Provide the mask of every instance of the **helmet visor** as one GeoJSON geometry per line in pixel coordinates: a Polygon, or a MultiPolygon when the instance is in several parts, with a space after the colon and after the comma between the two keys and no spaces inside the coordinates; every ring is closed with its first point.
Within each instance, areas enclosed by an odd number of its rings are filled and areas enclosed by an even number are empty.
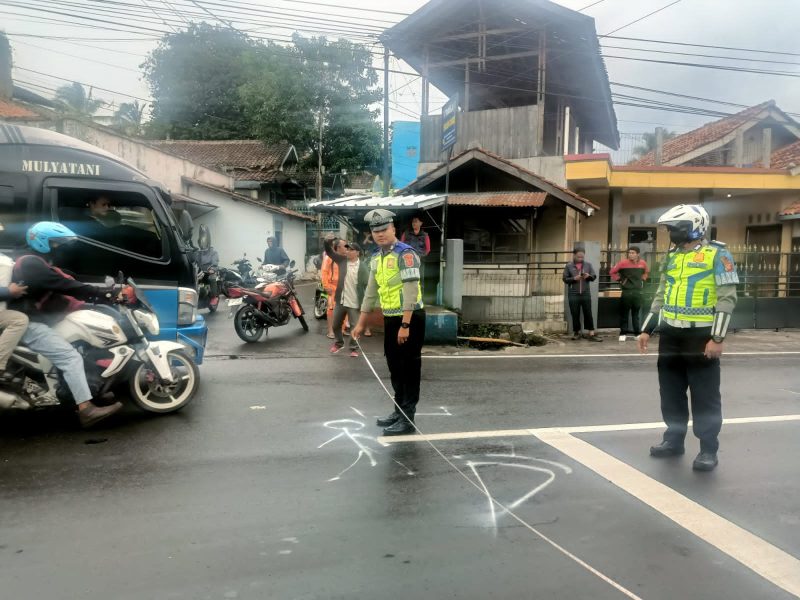
{"type": "Polygon", "coordinates": [[[68,244],[77,240],[77,236],[65,236],[61,237],[53,237],[49,239],[49,244],[52,250],[64,245],[68,244]]]}

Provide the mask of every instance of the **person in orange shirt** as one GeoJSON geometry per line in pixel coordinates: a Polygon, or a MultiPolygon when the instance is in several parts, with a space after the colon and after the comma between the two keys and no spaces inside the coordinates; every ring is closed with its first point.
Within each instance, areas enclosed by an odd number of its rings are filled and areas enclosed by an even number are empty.
{"type": "MultiPolygon", "coordinates": [[[[339,279],[339,272],[338,265],[325,253],[322,263],[320,273],[322,285],[328,295],[327,302],[327,337],[334,340],[333,323],[333,314],[335,306],[335,296],[339,279]]],[[[333,251],[339,253],[340,247],[343,247],[343,241],[336,239],[333,244],[333,251]]]]}

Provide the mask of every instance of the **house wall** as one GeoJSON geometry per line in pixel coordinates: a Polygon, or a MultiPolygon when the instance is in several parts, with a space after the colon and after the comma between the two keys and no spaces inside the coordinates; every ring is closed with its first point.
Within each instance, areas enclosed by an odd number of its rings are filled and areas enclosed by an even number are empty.
{"type": "Polygon", "coordinates": [[[213,246],[218,250],[221,266],[230,266],[233,261],[242,257],[245,252],[254,266],[258,265],[257,257],[263,257],[266,246],[267,237],[274,234],[278,220],[282,221],[283,246],[290,259],[296,260],[302,271],[305,261],[306,234],[305,221],[280,215],[267,210],[262,207],[242,201],[238,201],[225,194],[198,186],[187,185],[186,193],[192,197],[215,205],[220,208],[203,215],[195,220],[195,227],[205,223],[210,227],[213,246]]]}
{"type": "Polygon", "coordinates": [[[567,250],[565,237],[566,219],[566,207],[560,204],[557,206],[546,206],[539,209],[536,222],[535,239],[535,251],[540,252],[560,252],[567,250]]]}
{"type": "Polygon", "coordinates": [[[176,157],[146,145],[144,141],[136,140],[74,120],[64,119],[61,132],[94,145],[119,157],[145,173],[151,178],[165,186],[169,191],[180,192],[182,188],[181,177],[187,177],[215,186],[233,189],[233,180],[226,175],[203,167],[184,159],[176,157]]]}

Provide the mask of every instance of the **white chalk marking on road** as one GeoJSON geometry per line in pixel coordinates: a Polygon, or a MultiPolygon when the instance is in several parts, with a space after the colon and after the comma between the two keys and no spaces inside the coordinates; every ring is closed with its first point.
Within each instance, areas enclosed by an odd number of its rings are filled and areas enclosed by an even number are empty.
{"type": "MultiPolygon", "coordinates": [[[[449,360],[452,359],[521,359],[544,358],[611,358],[615,357],[626,358],[634,357],[657,358],[657,352],[651,352],[645,355],[638,353],[618,353],[596,354],[520,354],[496,355],[423,355],[423,359],[449,360]]],[[[723,358],[727,356],[770,356],[793,355],[800,355],[800,351],[727,351],[723,353],[723,358]]]]}
{"type": "Polygon", "coordinates": [[[294,537],[288,537],[282,539],[282,542],[298,544],[299,542],[298,538],[294,537]]]}
{"type": "Polygon", "coordinates": [[[800,392],[799,392],[792,390],[781,388],[779,388],[779,391],[782,391],[790,393],[796,395],[800,395],[800,392]]]}
{"type": "Polygon", "coordinates": [[[536,437],[576,461],[580,463],[615,485],[761,576],[768,581],[795,596],[800,597],[800,560],[688,498],[592,445],[564,431],[537,431],[536,437]]]}
{"type": "MultiPolygon", "coordinates": [[[[522,429],[480,431],[452,432],[435,434],[386,437],[380,437],[376,440],[385,446],[393,443],[458,440],[505,437],[520,437],[534,435],[541,433],[556,432],[573,434],[648,430],[665,428],[664,422],[653,422],[649,423],[638,423],[557,427],[522,429]]],[[[723,421],[724,425],[788,422],[800,421],[800,414],[755,417],[730,418],[723,421]]],[[[692,420],[688,423],[691,427],[692,420]]]]}
{"type": "Polygon", "coordinates": [[[266,410],[267,408],[268,407],[261,405],[257,405],[259,406],[249,406],[250,410],[266,410]]]}
{"type": "Polygon", "coordinates": [[[327,428],[341,431],[342,432],[318,446],[319,449],[336,440],[346,436],[354,443],[359,450],[356,458],[354,462],[336,476],[328,480],[328,482],[338,481],[342,476],[359,462],[366,455],[372,468],[378,464],[374,457],[375,450],[370,448],[360,441],[361,439],[375,441],[373,437],[351,432],[350,429],[353,428],[358,431],[364,428],[364,423],[350,419],[340,419],[322,424],[327,428]]]}
{"type": "Polygon", "coordinates": [[[292,554],[292,550],[281,550],[280,549],[279,554],[284,555],[288,555],[292,554]]]}
{"type": "Polygon", "coordinates": [[[416,413],[416,416],[454,416],[447,407],[439,406],[440,412],[428,413],[416,413]]]}
{"type": "Polygon", "coordinates": [[[357,414],[363,418],[367,418],[366,417],[363,412],[356,408],[351,406],[350,408],[357,414]]]}

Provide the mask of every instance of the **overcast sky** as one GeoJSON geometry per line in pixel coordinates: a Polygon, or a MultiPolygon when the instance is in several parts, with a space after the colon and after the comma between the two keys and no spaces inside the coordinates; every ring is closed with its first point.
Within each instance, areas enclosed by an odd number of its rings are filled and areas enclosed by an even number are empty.
{"type": "MultiPolygon", "coordinates": [[[[603,54],[728,65],[789,72],[797,75],[790,77],[711,70],[607,58],[606,63],[611,81],[747,105],[774,98],[785,111],[800,113],[800,45],[797,41],[797,0],[682,0],[675,5],[617,33],[622,36],[798,53],[794,56],[757,54],[709,49],[649,45],[635,41],[607,40],[608,45],[666,50],[786,62],[790,64],[753,62],[689,56],[662,55],[607,48],[603,54]]],[[[14,76],[18,83],[51,97],[51,90],[66,82],[51,77],[55,75],[115,91],[96,90],[95,96],[118,103],[131,100],[123,94],[144,98],[151,96],[138,68],[147,53],[155,47],[156,40],[128,41],[144,35],[110,31],[95,23],[92,28],[37,22],[43,18],[62,19],[66,17],[22,9],[0,1],[0,27],[8,33],[14,50],[15,69],[14,76]],[[12,34],[44,35],[83,38],[107,38],[114,41],[58,41],[12,34]]],[[[370,12],[375,9],[410,13],[425,4],[425,0],[394,0],[385,3],[374,0],[320,0],[315,4],[295,0],[240,0],[273,9],[283,8],[296,13],[305,10],[330,14],[329,18],[376,24],[400,20],[403,16],[370,12]],[[320,4],[333,4],[361,9],[357,11],[325,8],[320,4]]],[[[713,119],[709,117],[618,106],[619,129],[626,134],[652,131],[658,124],[682,132],[713,119]]],[[[598,34],[610,32],[675,0],[604,0],[583,12],[595,18],[598,34]]],[[[390,89],[402,88],[392,94],[392,120],[408,120],[419,113],[420,82],[398,74],[391,79],[390,89]]],[[[738,108],[617,88],[613,91],[735,113],[738,108]]],[[[143,6],[140,10],[178,8],[187,0],[126,0],[143,6]]],[[[559,4],[575,10],[591,4],[593,0],[558,0],[559,4]]],[[[36,0],[15,0],[14,4],[37,4],[44,9],[61,10],[53,3],[36,0]]],[[[261,28],[260,35],[289,35],[291,31],[261,28]]],[[[166,29],[165,23],[146,23],[147,27],[166,29]]],[[[238,27],[251,30],[255,25],[233,22],[238,27]]],[[[101,18],[88,8],[81,14],[101,18]]],[[[392,68],[410,69],[393,61],[392,68]]],[[[439,106],[442,97],[434,98],[433,108],[439,106]]],[[[95,0],[70,0],[90,4],[95,0]]]]}

